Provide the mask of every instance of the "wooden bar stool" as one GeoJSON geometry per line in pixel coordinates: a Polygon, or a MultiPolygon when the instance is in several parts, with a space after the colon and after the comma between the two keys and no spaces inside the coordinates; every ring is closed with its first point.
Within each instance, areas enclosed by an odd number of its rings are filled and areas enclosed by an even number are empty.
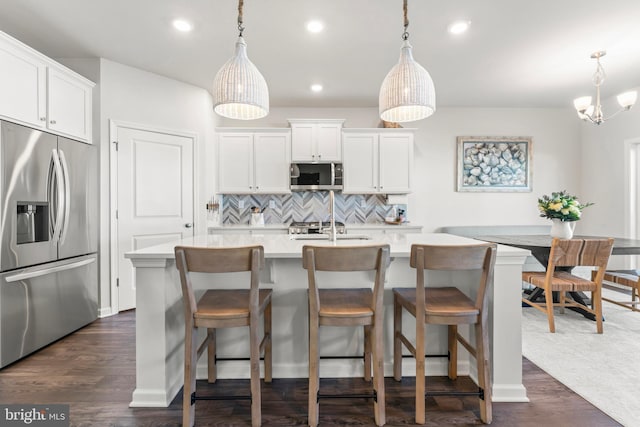
{"type": "Polygon", "coordinates": [[[264,382],[272,382],[271,306],[272,289],[259,289],[259,272],[264,266],[264,252],[262,246],[255,246],[231,248],[204,248],[177,246],[175,250],[176,264],[180,274],[185,314],[185,352],[183,406],[183,426],[194,426],[195,400],[226,399],[250,399],[252,426],[261,426],[260,355],[264,350],[264,382]],[[215,383],[217,377],[216,360],[216,328],[249,326],[251,396],[237,396],[225,398],[210,398],[196,396],[196,364],[204,349],[208,347],[208,383],[215,383]],[[209,289],[197,302],[192,286],[190,272],[210,273],[250,272],[250,289],[235,290],[223,289],[209,289]],[[202,344],[198,346],[197,333],[198,328],[207,328],[207,336],[202,344]],[[263,315],[263,339],[259,338],[259,318],[263,315]]]}
{"type": "Polygon", "coordinates": [[[381,426],[385,424],[385,403],[383,361],[383,293],[385,273],[390,261],[389,245],[351,246],[312,246],[304,245],[303,250],[303,267],[308,270],[309,293],[309,382],[308,425],[314,427],[318,425],[319,417],[319,399],[325,397],[373,397],[375,424],[381,426]],[[371,366],[373,358],[373,395],[350,394],[330,395],[319,394],[319,330],[320,326],[363,326],[365,343],[364,372],[365,380],[371,381],[371,366]],[[375,271],[373,288],[329,289],[319,289],[316,271],[335,272],[375,271]]]}
{"type": "Polygon", "coordinates": [[[402,344],[408,349],[416,361],[416,373],[415,418],[417,424],[425,424],[425,396],[444,395],[479,395],[480,417],[483,422],[489,424],[492,418],[490,361],[490,351],[487,326],[489,301],[488,287],[492,284],[496,252],[495,244],[455,246],[436,246],[415,244],[411,246],[410,267],[417,269],[416,288],[394,288],[394,379],[399,382],[402,378],[402,344]],[[448,346],[449,352],[448,377],[454,381],[457,377],[457,344],[459,341],[471,355],[476,358],[479,392],[425,392],[425,324],[448,325],[448,346]],[[456,287],[425,287],[424,270],[481,270],[479,284],[475,287],[476,295],[473,300],[456,287]],[[403,308],[416,318],[416,331],[415,346],[402,334],[402,312],[403,308]],[[475,347],[459,334],[457,327],[461,324],[473,325],[475,330],[475,347]]]}

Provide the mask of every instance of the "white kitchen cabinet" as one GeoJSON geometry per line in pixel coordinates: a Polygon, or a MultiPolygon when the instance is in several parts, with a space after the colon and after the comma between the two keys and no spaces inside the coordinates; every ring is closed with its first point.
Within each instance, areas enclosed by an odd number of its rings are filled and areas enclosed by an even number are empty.
{"type": "Polygon", "coordinates": [[[0,32],[0,115],[3,119],[91,143],[92,95],[93,83],[4,33],[0,32]]]}
{"type": "Polygon", "coordinates": [[[405,194],[411,192],[411,179],[413,163],[413,144],[414,134],[412,129],[344,129],[343,134],[343,153],[344,183],[343,194],[405,194]]]}
{"type": "Polygon", "coordinates": [[[276,194],[289,193],[290,137],[290,131],[286,129],[221,129],[217,129],[218,137],[218,167],[219,171],[218,190],[220,194],[276,194]]]}
{"type": "Polygon", "coordinates": [[[48,89],[47,104],[47,128],[55,133],[89,142],[91,138],[92,87],[77,76],[50,66],[47,71],[47,85],[48,89]]]}
{"type": "Polygon", "coordinates": [[[292,152],[291,157],[293,162],[340,162],[342,158],[342,143],[341,132],[344,119],[289,119],[292,135],[292,152]]]}

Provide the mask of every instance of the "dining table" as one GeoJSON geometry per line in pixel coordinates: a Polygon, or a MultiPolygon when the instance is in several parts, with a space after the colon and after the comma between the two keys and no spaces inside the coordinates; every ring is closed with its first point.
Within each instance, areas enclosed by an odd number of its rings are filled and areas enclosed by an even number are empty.
{"type": "MultiPolygon", "coordinates": [[[[488,235],[474,236],[475,239],[529,250],[534,258],[540,262],[545,268],[548,264],[550,250],[553,237],[541,234],[539,235],[488,235]]],[[[612,255],[640,255],[640,239],[634,239],[614,237],[614,242],[612,250],[612,255]]],[[[536,288],[531,291],[526,290],[524,297],[532,301],[537,301],[544,297],[544,290],[541,288],[536,288]]],[[[574,300],[580,304],[587,306],[590,302],[582,292],[571,292],[570,294],[574,300]]],[[[568,307],[580,313],[587,318],[595,320],[594,315],[578,307],[568,307]]],[[[601,239],[608,238],[608,236],[577,235],[572,238],[579,239],[601,239]]]]}

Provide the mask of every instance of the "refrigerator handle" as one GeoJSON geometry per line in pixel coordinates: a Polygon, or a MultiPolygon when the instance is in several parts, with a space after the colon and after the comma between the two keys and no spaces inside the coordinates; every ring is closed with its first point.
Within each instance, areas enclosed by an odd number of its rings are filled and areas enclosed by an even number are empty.
{"type": "Polygon", "coordinates": [[[61,160],[64,188],[63,187],[64,195],[64,218],[63,223],[61,227],[61,232],[60,243],[64,243],[67,233],[69,223],[70,211],[70,199],[71,201],[70,192],[69,169],[65,158],[64,151],[60,149],[59,152],[60,160],[61,160]]]}
{"type": "Polygon", "coordinates": [[[94,257],[71,263],[43,269],[34,269],[34,270],[16,274],[5,278],[5,281],[10,283],[25,280],[50,274],[58,272],[72,269],[81,267],[92,263],[96,261],[95,257],[94,257]]]}
{"type": "Polygon", "coordinates": [[[52,149],[52,160],[53,164],[52,173],[50,173],[49,182],[49,190],[50,204],[51,208],[50,213],[55,206],[54,218],[52,218],[53,222],[53,230],[52,241],[57,242],[60,234],[63,218],[63,210],[65,203],[62,185],[63,176],[62,175],[62,169],[57,149],[52,149]],[[55,173],[55,186],[54,183],[53,176],[55,173]]]}

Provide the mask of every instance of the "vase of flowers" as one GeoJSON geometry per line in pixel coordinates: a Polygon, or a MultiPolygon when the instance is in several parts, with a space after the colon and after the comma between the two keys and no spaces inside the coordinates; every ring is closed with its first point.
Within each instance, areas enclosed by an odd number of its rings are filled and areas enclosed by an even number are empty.
{"type": "Polygon", "coordinates": [[[538,206],[541,216],[552,220],[551,236],[566,239],[572,238],[575,227],[575,222],[581,218],[582,210],[587,207],[594,204],[590,203],[583,204],[578,201],[577,197],[570,194],[565,190],[558,192],[553,192],[551,196],[545,195],[538,199],[538,206]]]}

